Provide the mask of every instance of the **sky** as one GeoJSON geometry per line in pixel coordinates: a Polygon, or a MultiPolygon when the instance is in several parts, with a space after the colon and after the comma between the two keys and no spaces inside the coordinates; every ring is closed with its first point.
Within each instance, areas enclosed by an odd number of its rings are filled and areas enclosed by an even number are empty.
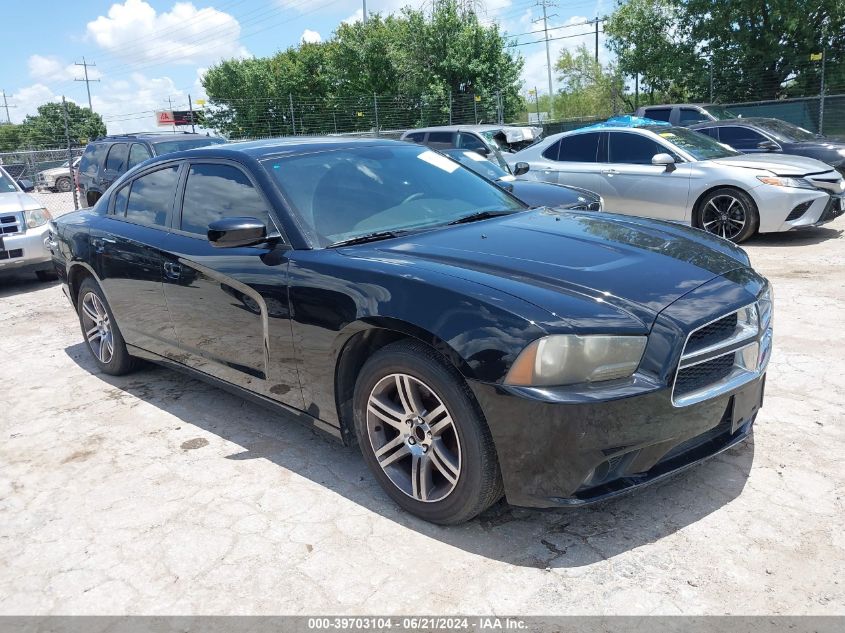
{"type": "MultiPolygon", "coordinates": [[[[327,40],[342,21],[361,20],[363,0],[193,0],[187,3],[171,0],[83,0],[69,5],[66,0],[40,0],[36,7],[23,2],[4,3],[2,27],[4,53],[0,58],[0,90],[5,91],[11,121],[17,123],[45,102],[67,99],[87,107],[88,101],[84,76],[83,60],[97,65],[88,67],[91,93],[93,109],[102,115],[110,133],[155,130],[154,110],[187,109],[188,95],[195,101],[205,98],[200,79],[207,68],[224,58],[267,56],[303,41],[327,40]]],[[[523,93],[537,85],[541,94],[549,92],[542,29],[542,10],[536,0],[479,0],[475,8],[484,23],[497,22],[518,44],[525,61],[523,93]]],[[[563,48],[573,49],[584,42],[592,50],[594,43],[593,27],[577,25],[612,10],[611,0],[557,0],[548,10],[552,65],[563,48]]],[[[424,0],[367,0],[367,12],[394,13],[404,6],[424,7],[424,0]]],[[[600,34],[600,58],[606,61],[609,56],[600,34]]],[[[7,119],[0,96],[0,118],[7,119]]]]}

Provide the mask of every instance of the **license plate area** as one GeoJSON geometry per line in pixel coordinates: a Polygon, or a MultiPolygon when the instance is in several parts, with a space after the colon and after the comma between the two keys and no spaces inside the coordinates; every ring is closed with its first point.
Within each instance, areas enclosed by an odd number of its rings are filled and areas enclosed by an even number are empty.
{"type": "Polygon", "coordinates": [[[766,375],[761,380],[750,385],[734,395],[731,428],[731,433],[735,433],[740,427],[754,419],[754,417],[762,407],[765,388],[766,375]]]}

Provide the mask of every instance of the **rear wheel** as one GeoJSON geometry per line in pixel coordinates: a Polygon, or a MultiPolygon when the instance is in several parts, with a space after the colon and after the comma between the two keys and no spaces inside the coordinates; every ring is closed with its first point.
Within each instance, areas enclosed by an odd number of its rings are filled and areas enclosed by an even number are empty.
{"type": "Polygon", "coordinates": [[[738,189],[727,187],[723,187],[708,193],[701,201],[698,208],[696,225],[705,231],[736,243],[743,242],[755,234],[759,226],[759,215],[755,204],[749,195],[738,189]]]}
{"type": "Polygon", "coordinates": [[[357,380],[354,401],[356,433],[367,465],[390,497],[405,510],[434,523],[455,524],[470,520],[502,496],[501,477],[490,432],[465,382],[458,372],[429,348],[417,342],[400,341],[387,346],[371,357],[365,364],[357,380]]]}
{"type": "Polygon", "coordinates": [[[129,355],[125,343],[112,313],[99,285],[90,277],[83,281],[79,291],[78,312],[81,328],[88,347],[96,363],[103,372],[112,375],[121,375],[131,372],[136,366],[135,359],[129,355]]]}

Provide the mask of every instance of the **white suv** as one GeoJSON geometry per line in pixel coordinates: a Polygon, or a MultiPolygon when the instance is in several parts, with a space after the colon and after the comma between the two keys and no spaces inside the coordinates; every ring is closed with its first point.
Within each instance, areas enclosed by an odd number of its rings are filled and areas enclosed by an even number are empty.
{"type": "Polygon", "coordinates": [[[50,251],[44,243],[49,233],[49,223],[52,218],[48,210],[32,196],[28,195],[23,188],[0,166],[0,275],[10,273],[33,272],[42,280],[54,279],[55,275],[50,251]]]}

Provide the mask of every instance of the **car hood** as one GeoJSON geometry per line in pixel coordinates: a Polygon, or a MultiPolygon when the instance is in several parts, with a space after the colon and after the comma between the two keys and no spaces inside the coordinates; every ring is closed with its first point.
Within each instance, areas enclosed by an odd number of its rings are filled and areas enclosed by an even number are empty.
{"type": "Polygon", "coordinates": [[[28,194],[17,192],[9,192],[7,193],[0,193],[0,213],[19,212],[24,210],[39,209],[45,206],[28,194]]]}
{"type": "Polygon", "coordinates": [[[44,170],[40,173],[46,176],[48,175],[50,176],[69,175],[69,169],[66,167],[55,167],[57,168],[52,168],[44,170]]]}
{"type": "Polygon", "coordinates": [[[509,182],[512,187],[512,194],[531,206],[576,207],[584,208],[591,203],[597,203],[600,199],[598,195],[583,189],[577,189],[558,184],[527,180],[516,179],[509,182]]]}
{"type": "Polygon", "coordinates": [[[799,176],[827,172],[831,170],[830,166],[818,160],[802,156],[779,154],[749,154],[745,155],[728,157],[708,161],[716,164],[734,167],[738,167],[769,171],[780,176],[799,176]]]}
{"type": "MultiPolygon", "coordinates": [[[[483,284],[526,300],[560,318],[572,312],[574,298],[585,314],[596,313],[610,306],[636,317],[645,327],[650,327],[659,312],[685,294],[720,275],[750,265],[744,251],[730,243],[702,232],[666,222],[636,219],[611,214],[543,209],[408,236],[368,245],[369,257],[383,259],[387,254],[414,266],[422,266],[483,284]]],[[[346,254],[360,254],[359,247],[351,247],[346,254]]]]}

